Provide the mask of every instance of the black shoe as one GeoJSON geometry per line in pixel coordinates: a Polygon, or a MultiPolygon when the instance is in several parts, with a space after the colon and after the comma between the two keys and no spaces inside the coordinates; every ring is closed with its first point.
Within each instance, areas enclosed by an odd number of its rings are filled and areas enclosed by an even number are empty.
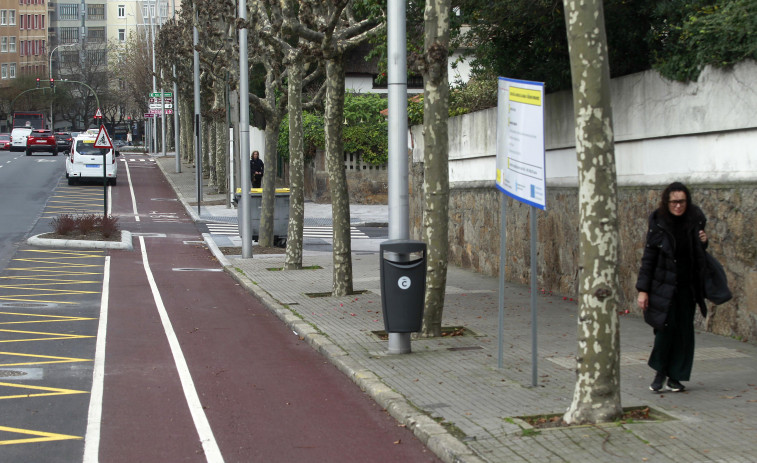
{"type": "Polygon", "coordinates": [[[680,383],[679,381],[671,379],[668,379],[667,385],[669,390],[672,392],[680,392],[684,390],[685,390],[685,386],[680,383]]]}
{"type": "Polygon", "coordinates": [[[664,381],[665,379],[665,374],[661,372],[657,372],[655,377],[652,383],[649,388],[651,391],[655,392],[659,392],[662,390],[664,381]]]}

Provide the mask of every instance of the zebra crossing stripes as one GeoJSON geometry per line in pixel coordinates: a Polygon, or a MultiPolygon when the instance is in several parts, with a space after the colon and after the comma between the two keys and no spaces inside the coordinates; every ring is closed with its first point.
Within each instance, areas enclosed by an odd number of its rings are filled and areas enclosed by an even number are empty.
{"type": "Polygon", "coordinates": [[[119,161],[126,163],[126,162],[133,163],[146,162],[151,163],[155,163],[157,162],[153,159],[147,158],[148,159],[142,158],[138,158],[131,157],[127,158],[123,158],[119,161]]]}
{"type": "MultiPolygon", "coordinates": [[[[303,228],[303,237],[307,238],[333,239],[333,228],[330,226],[311,226],[303,228]]],[[[239,233],[237,224],[229,223],[207,223],[208,230],[212,234],[217,235],[238,236],[239,233]]],[[[368,239],[369,237],[365,233],[354,227],[350,227],[351,239],[368,239]]]]}

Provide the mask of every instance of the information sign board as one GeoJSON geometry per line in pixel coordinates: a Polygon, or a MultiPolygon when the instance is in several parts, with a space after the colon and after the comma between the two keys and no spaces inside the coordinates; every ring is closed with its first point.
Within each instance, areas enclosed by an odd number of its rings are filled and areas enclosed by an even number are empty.
{"type": "Polygon", "coordinates": [[[544,129],[544,83],[534,82],[499,77],[498,85],[496,186],[504,193],[520,201],[541,209],[546,209],[546,189],[544,129]]]}

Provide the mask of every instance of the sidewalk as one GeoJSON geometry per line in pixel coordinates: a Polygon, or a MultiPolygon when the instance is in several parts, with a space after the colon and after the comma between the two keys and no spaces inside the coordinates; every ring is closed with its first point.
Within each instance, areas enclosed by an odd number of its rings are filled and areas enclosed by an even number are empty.
{"type": "MultiPolygon", "coordinates": [[[[621,316],[621,382],[623,407],[649,406],[668,420],[549,429],[534,433],[518,416],[564,413],[571,401],[575,382],[574,360],[576,349],[576,301],[544,292],[538,296],[538,387],[532,387],[530,289],[525,285],[506,284],[503,369],[498,369],[498,279],[453,267],[449,267],[443,326],[464,326],[469,332],[464,336],[412,341],[412,355],[387,355],[387,344],[371,332],[384,329],[381,308],[378,254],[352,253],[354,289],[365,292],[349,297],[311,297],[307,294],[330,293],[332,284],[331,253],[305,253],[303,265],[321,268],[301,271],[270,271],[283,266],[284,255],[257,255],[250,259],[216,254],[231,275],[256,295],[289,326],[382,405],[402,424],[407,426],[446,462],[616,462],[637,461],[660,462],[757,462],[757,346],[706,333],[698,333],[694,370],[686,392],[654,394],[647,389],[654,372],[645,364],[654,338],[651,331],[638,316],[621,316]]],[[[174,157],[155,159],[195,220],[224,221],[236,216],[236,210],[220,206],[203,207],[198,215],[196,206],[187,206],[196,197],[194,170],[184,164],[181,175],[174,173],[174,157]]],[[[328,220],[327,207],[305,208],[306,220],[328,220]]],[[[376,209],[362,214],[354,207],[353,222],[369,215],[371,222],[381,219],[376,209]]],[[[219,195],[207,195],[205,201],[224,199],[219,195]]],[[[218,249],[209,234],[206,238],[211,249],[218,249]]]]}

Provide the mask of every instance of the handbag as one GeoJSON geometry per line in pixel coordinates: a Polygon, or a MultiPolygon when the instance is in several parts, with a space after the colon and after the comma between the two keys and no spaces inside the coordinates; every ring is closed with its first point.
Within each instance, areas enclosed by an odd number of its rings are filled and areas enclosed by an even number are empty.
{"type": "Polygon", "coordinates": [[[715,304],[722,304],[733,298],[732,293],[727,284],[727,277],[724,269],[720,262],[707,252],[705,252],[705,259],[706,263],[705,274],[705,298],[715,304]]]}

